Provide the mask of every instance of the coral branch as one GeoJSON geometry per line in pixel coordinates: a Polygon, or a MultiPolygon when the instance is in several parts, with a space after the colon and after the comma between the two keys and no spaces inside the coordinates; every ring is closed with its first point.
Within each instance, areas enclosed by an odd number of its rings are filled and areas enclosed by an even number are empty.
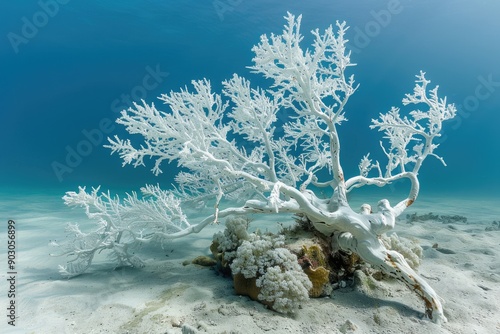
{"type": "MultiPolygon", "coordinates": [[[[145,166],[148,158],[154,161],[152,172],[156,175],[161,174],[165,163],[176,162],[179,168],[173,191],[165,191],[156,186],[144,186],[141,197],[134,193],[128,195],[122,200],[94,189],[88,194],[83,187],[77,192],[68,192],[64,198],[66,205],[83,207],[88,217],[97,224],[93,231],[84,234],[77,225],[69,225],[68,232],[74,237],[63,246],[62,255],[74,256],[67,266],[60,268],[63,274],[70,276],[84,272],[90,265],[96,253],[108,250],[118,263],[140,267],[144,263],[133,254],[135,249],[145,243],[160,242],[198,232],[208,225],[228,216],[252,213],[292,213],[302,216],[327,240],[334,240],[334,247],[358,253],[361,258],[404,282],[425,300],[425,313],[434,320],[446,320],[438,297],[429,285],[411,269],[398,253],[385,248],[378,238],[393,228],[397,217],[417,199],[420,187],[418,173],[427,156],[434,156],[444,164],[444,159],[435,153],[443,122],[454,117],[457,109],[445,99],[438,96],[438,87],[428,89],[430,82],[421,71],[412,92],[402,99],[402,105],[421,107],[408,112],[395,107],[373,119],[370,128],[383,132],[382,151],[387,159],[385,166],[365,155],[359,164],[359,174],[347,178],[341,164],[340,154],[341,144],[337,127],[344,123],[347,103],[358,87],[353,76],[346,73],[352,65],[345,36],[348,28],[345,22],[338,22],[321,32],[317,29],[312,32],[313,42],[310,48],[302,49],[301,16],[285,15],[286,24],[281,34],[262,35],[258,44],[252,48],[254,55],[251,71],[272,81],[268,88],[253,87],[249,80],[235,74],[223,83],[221,94],[214,93],[208,79],[192,81],[191,86],[160,96],[166,110],[159,110],[143,101],[122,112],[116,123],[123,125],[133,139],[109,138],[107,147],[119,155],[124,165],[145,166]],[[408,179],[411,183],[408,195],[393,206],[385,199],[380,200],[375,212],[366,203],[359,214],[350,207],[347,194],[354,189],[368,185],[385,186],[400,179],[408,179]],[[185,215],[182,206],[190,204],[214,207],[214,213],[195,223],[185,215]],[[319,198],[311,186],[330,187],[333,193],[329,198],[319,198]]],[[[264,287],[263,280],[277,281],[290,278],[289,273],[277,262],[269,268],[269,277],[256,282],[263,286],[262,299],[275,301],[275,309],[290,310],[295,306],[284,302],[281,306],[273,284],[264,287]]]]}

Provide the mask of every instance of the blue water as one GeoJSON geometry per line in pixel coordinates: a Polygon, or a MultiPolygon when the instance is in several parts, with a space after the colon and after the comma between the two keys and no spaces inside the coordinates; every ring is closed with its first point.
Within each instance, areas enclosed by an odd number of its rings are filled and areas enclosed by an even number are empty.
{"type": "Polygon", "coordinates": [[[192,79],[209,78],[217,91],[221,82],[236,72],[251,79],[254,85],[265,83],[245,67],[251,65],[251,48],[263,33],[281,33],[286,12],[303,15],[304,46],[312,40],[307,32],[316,27],[322,29],[338,20],[346,20],[349,25],[353,61],[359,65],[351,70],[361,86],[347,106],[347,122],[341,126],[342,163],[348,177],[355,175],[360,157],[371,150],[372,156],[381,158],[379,144],[380,134],[369,129],[370,120],[394,105],[398,106],[405,93],[412,92],[414,76],[422,69],[433,82],[440,85],[442,93],[459,106],[459,116],[445,125],[443,142],[437,151],[449,164],[445,169],[436,159],[429,158],[421,169],[420,178],[423,192],[436,192],[470,195],[498,194],[500,187],[500,138],[497,131],[500,120],[500,46],[498,42],[500,2],[491,0],[473,1],[446,0],[438,1],[264,1],[260,0],[180,1],[67,1],[3,1],[0,5],[0,163],[0,184],[7,189],[25,189],[57,193],[74,189],[79,185],[97,186],[118,190],[134,190],[146,183],[159,183],[168,187],[177,166],[163,167],[165,173],[156,178],[150,171],[152,163],[145,168],[121,167],[121,160],[103,147],[105,137],[123,133],[123,129],[110,123],[128,103],[128,95],[154,103],[157,96],[188,84],[192,79]],[[60,164],[69,167],[62,173],[53,169],[60,164]],[[72,151],[85,153],[68,158],[72,151]]]}

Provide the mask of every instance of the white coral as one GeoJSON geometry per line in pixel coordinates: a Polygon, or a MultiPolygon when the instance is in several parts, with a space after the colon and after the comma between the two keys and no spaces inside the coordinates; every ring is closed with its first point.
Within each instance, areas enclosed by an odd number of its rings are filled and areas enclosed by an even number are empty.
{"type": "Polygon", "coordinates": [[[280,236],[260,235],[253,233],[249,235],[249,239],[243,241],[236,251],[236,255],[231,265],[232,274],[242,273],[247,278],[257,277],[260,274],[264,274],[266,269],[271,266],[283,264],[286,256],[275,254],[284,244],[284,237],[280,236]]]}
{"type": "Polygon", "coordinates": [[[224,257],[225,261],[232,261],[236,255],[236,251],[243,241],[249,239],[250,235],[247,230],[249,224],[249,220],[242,217],[230,217],[225,221],[226,228],[222,231],[217,232],[213,237],[213,241],[217,244],[217,250],[222,253],[224,253],[224,257]]]}
{"type": "MultiPolygon", "coordinates": [[[[443,122],[456,116],[456,107],[438,94],[438,87],[428,89],[429,82],[422,71],[417,77],[414,90],[403,99],[404,109],[394,107],[372,122],[371,128],[382,131],[387,142],[380,144],[387,161],[384,165],[366,155],[361,161],[358,175],[345,174],[340,161],[341,146],[338,128],[345,120],[346,105],[358,86],[348,71],[352,65],[345,36],[348,28],[345,22],[339,22],[323,31],[312,30],[313,42],[310,47],[302,48],[301,18],[288,13],[282,34],[263,35],[253,50],[254,54],[252,70],[273,82],[266,88],[252,86],[248,80],[237,75],[224,82],[222,92],[215,94],[208,79],[193,81],[191,86],[162,95],[164,111],[142,101],[122,113],[117,122],[125,127],[133,139],[110,138],[108,147],[122,158],[124,164],[145,165],[145,157],[154,161],[152,172],[158,175],[164,162],[177,162],[180,170],[175,179],[177,184],[173,192],[165,192],[155,188],[152,193],[159,196],[148,202],[133,197],[122,202],[105,197],[102,203],[96,195],[90,195],[97,205],[105,204],[104,209],[90,212],[89,218],[98,220],[101,227],[110,228],[115,221],[121,224],[122,218],[134,233],[123,233],[135,243],[158,239],[167,240],[198,232],[209,224],[229,216],[262,213],[295,213],[308,218],[317,231],[327,236],[334,235],[337,244],[344,250],[354,252],[372,265],[398,278],[423,298],[426,315],[437,322],[446,321],[440,299],[432,288],[408,266],[401,254],[387,249],[380,243],[379,236],[393,228],[396,220],[418,197],[420,187],[418,176],[424,160],[431,155],[444,163],[443,158],[436,153],[443,122]],[[368,185],[385,186],[402,179],[410,181],[409,194],[393,206],[381,199],[378,212],[355,213],[348,204],[347,191],[368,185]],[[195,224],[190,224],[180,209],[180,203],[206,204],[214,200],[215,209],[213,214],[195,224]],[[240,207],[218,208],[223,199],[247,201],[240,207]],[[328,200],[316,195],[311,186],[330,189],[334,192],[328,200]],[[144,225],[145,231],[135,229],[144,225]]],[[[91,253],[84,247],[76,247],[77,267],[86,270],[95,252],[115,246],[107,233],[99,234],[97,239],[90,238],[91,253]]],[[[87,240],[84,233],[78,233],[76,245],[87,240]]],[[[88,194],[82,194],[75,199],[85,201],[88,194]]]]}
{"type": "Polygon", "coordinates": [[[308,299],[309,297],[308,291],[312,288],[312,284],[300,266],[297,261],[297,257],[284,247],[284,236],[260,235],[251,233],[248,240],[244,240],[238,248],[234,259],[230,266],[233,274],[241,273],[246,278],[257,278],[256,283],[261,289],[258,299],[264,301],[273,303],[273,309],[282,313],[293,313],[300,303],[308,299]]]}
{"type": "Polygon", "coordinates": [[[381,240],[387,249],[396,251],[402,255],[411,268],[417,269],[420,264],[423,257],[423,249],[419,244],[417,240],[400,237],[395,233],[389,235],[382,235],[381,240]]]}
{"type": "Polygon", "coordinates": [[[95,254],[107,251],[116,266],[128,265],[141,268],[145,266],[143,261],[132,253],[143,244],[157,241],[165,236],[189,229],[190,225],[180,207],[180,201],[170,193],[162,190],[157,186],[147,186],[141,189],[144,198],[139,198],[136,193],[128,194],[126,198],[122,200],[117,196],[113,196],[108,192],[99,193],[99,188],[93,188],[91,192],[86,192],[85,187],[80,187],[78,192],[67,192],[63,198],[66,205],[83,207],[89,219],[93,220],[96,226],[93,230],[87,233],[82,232],[77,224],[68,224],[67,231],[71,239],[64,243],[55,245],[62,249],[60,253],[55,255],[68,255],[74,257],[64,266],[59,266],[60,273],[69,277],[76,276],[82,273],[90,266],[95,254]]]}
{"type": "Polygon", "coordinates": [[[269,267],[263,276],[259,277],[256,282],[257,286],[261,288],[261,293],[257,296],[261,300],[271,302],[273,303],[272,308],[278,312],[285,313],[294,313],[300,302],[308,301],[309,295],[308,291],[312,288],[312,284],[295,260],[297,267],[293,270],[283,270],[283,267],[277,266],[269,267]]]}
{"type": "Polygon", "coordinates": [[[218,251],[223,252],[234,250],[240,245],[243,240],[248,240],[249,236],[248,230],[249,221],[242,217],[231,217],[226,220],[225,226],[226,226],[224,231],[217,232],[212,239],[218,243],[218,251]]]}

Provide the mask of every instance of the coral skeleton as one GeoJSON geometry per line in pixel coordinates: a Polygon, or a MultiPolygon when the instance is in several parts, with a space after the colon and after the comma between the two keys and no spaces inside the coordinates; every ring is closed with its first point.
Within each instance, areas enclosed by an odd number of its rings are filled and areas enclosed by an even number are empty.
{"type": "MultiPolygon", "coordinates": [[[[432,88],[424,72],[418,73],[413,91],[402,99],[403,106],[411,109],[394,107],[373,120],[370,127],[385,134],[380,145],[387,162],[373,161],[368,153],[359,162],[359,171],[346,174],[341,165],[338,127],[345,122],[346,105],[359,86],[348,72],[353,66],[346,44],[347,23],[339,22],[321,32],[317,29],[312,31],[313,43],[307,50],[300,47],[303,37],[300,32],[301,18],[288,13],[282,34],[261,35],[260,43],[253,47],[254,56],[251,70],[272,82],[268,88],[253,87],[247,79],[235,74],[223,83],[222,94],[214,93],[208,79],[192,81],[192,86],[160,96],[166,107],[162,110],[143,101],[122,112],[117,122],[125,127],[134,139],[110,138],[108,147],[122,158],[124,165],[144,166],[147,158],[154,161],[152,173],[159,175],[165,162],[176,162],[181,168],[175,179],[177,186],[171,190],[163,190],[156,186],[147,186],[141,190],[146,197],[130,195],[122,201],[96,189],[87,194],[85,187],[64,196],[65,204],[83,206],[89,217],[97,222],[99,228],[87,235],[73,224],[74,242],[66,245],[65,254],[74,255],[73,262],[61,269],[65,275],[76,275],[86,270],[96,252],[109,249],[118,260],[138,267],[143,263],[128,250],[134,245],[177,238],[198,232],[208,225],[232,215],[288,213],[301,215],[332,243],[332,248],[355,253],[370,265],[403,282],[423,299],[427,316],[436,322],[446,321],[440,298],[427,282],[415,272],[399,252],[385,247],[379,236],[393,229],[397,218],[417,199],[420,190],[418,175],[425,158],[433,157],[446,164],[436,152],[443,122],[456,116],[456,108],[438,95],[438,86],[432,88]],[[371,185],[383,187],[402,179],[409,180],[409,194],[393,205],[381,198],[375,211],[366,203],[360,211],[349,206],[348,193],[354,189],[371,185]],[[198,222],[189,221],[181,207],[195,204],[214,205],[213,213],[198,222]],[[318,189],[330,190],[331,196],[323,199],[318,189]],[[229,207],[238,200],[243,204],[229,207]]],[[[266,275],[275,279],[283,279],[283,271],[268,269],[266,275]]],[[[264,298],[273,298],[274,290],[262,292],[264,298]]],[[[250,268],[241,266],[240,270],[244,275],[250,268]]]]}

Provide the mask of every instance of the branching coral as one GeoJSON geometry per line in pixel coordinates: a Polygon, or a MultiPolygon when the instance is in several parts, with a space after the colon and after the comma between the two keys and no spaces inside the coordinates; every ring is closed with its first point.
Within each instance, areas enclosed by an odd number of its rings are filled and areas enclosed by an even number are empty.
{"type": "MultiPolygon", "coordinates": [[[[444,122],[456,116],[456,107],[438,94],[438,86],[432,87],[424,72],[418,73],[413,91],[403,98],[402,104],[410,110],[394,107],[372,120],[371,128],[383,132],[385,141],[380,143],[387,162],[373,161],[368,153],[361,160],[358,171],[345,174],[340,162],[340,142],[338,127],[344,123],[347,103],[358,87],[349,71],[353,65],[345,36],[348,28],[345,22],[337,22],[323,31],[312,30],[313,42],[310,48],[302,49],[301,18],[288,13],[282,34],[261,35],[260,43],[253,47],[254,56],[251,70],[273,82],[268,88],[252,87],[249,80],[237,75],[223,82],[222,94],[212,93],[212,84],[206,79],[191,82],[193,87],[161,95],[167,111],[161,111],[143,101],[124,111],[118,121],[135,139],[110,138],[108,147],[122,158],[124,164],[145,165],[146,158],[154,159],[153,174],[161,174],[163,162],[177,162],[180,168],[175,180],[178,185],[170,192],[151,187],[152,200],[141,200],[132,195],[123,202],[95,192],[88,194],[82,189],[78,194],[68,193],[69,203],[98,209],[88,217],[98,220],[99,228],[91,238],[77,230],[74,245],[66,254],[76,255],[76,266],[65,271],[72,275],[80,273],[88,267],[95,252],[109,248],[132,264],[136,259],[127,255],[126,246],[156,240],[167,240],[198,232],[209,224],[231,215],[286,213],[298,214],[311,222],[314,228],[332,241],[332,247],[354,253],[373,266],[405,283],[423,299],[427,316],[437,322],[446,321],[440,300],[436,293],[409,265],[402,255],[385,247],[378,237],[394,228],[396,220],[418,197],[420,187],[418,175],[425,158],[434,157],[444,164],[444,159],[437,154],[436,140],[441,134],[444,122]],[[403,178],[410,182],[409,194],[394,205],[382,198],[375,211],[364,205],[361,213],[350,207],[347,194],[354,189],[368,185],[385,186],[403,178]],[[196,224],[190,223],[180,208],[187,203],[207,204],[211,200],[215,212],[196,224]],[[326,199],[314,193],[317,188],[327,189],[333,194],[326,199]],[[223,199],[245,203],[240,205],[226,204],[223,199]],[[119,252],[124,246],[125,255],[119,252]]],[[[251,268],[235,267],[245,273],[251,268]]],[[[272,242],[263,238],[260,243],[272,242]]]]}

